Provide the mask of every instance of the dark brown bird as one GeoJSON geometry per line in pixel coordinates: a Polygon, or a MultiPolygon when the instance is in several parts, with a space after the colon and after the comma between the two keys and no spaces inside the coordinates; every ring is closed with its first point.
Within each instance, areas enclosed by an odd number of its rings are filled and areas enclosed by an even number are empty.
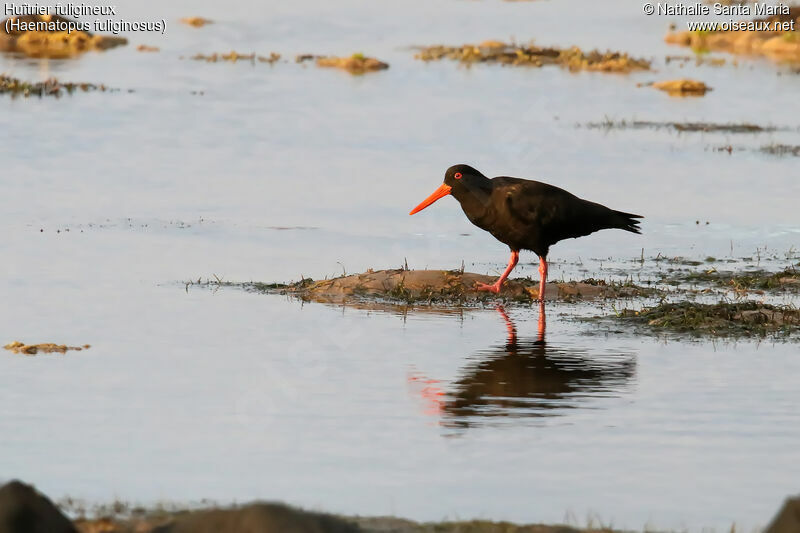
{"type": "Polygon", "coordinates": [[[603,229],[617,228],[640,234],[638,219],[642,216],[613,210],[602,205],[582,199],[560,188],[541,182],[511,177],[497,177],[490,179],[468,165],[460,164],[450,167],[446,172],[444,182],[436,191],[411,211],[411,216],[445,196],[451,194],[458,200],[465,214],[473,224],[489,232],[496,238],[510,247],[511,255],[507,268],[493,285],[479,284],[477,289],[499,293],[503,283],[518,262],[519,251],[523,249],[531,250],[539,256],[540,289],[539,296],[543,301],[547,274],[547,256],[550,246],[564,239],[581,237],[603,229]]]}

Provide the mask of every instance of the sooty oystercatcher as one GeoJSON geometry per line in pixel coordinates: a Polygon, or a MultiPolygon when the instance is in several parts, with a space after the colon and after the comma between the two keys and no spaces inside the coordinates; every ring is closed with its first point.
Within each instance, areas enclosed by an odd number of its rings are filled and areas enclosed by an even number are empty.
{"type": "Polygon", "coordinates": [[[518,262],[520,249],[531,250],[539,256],[540,262],[539,270],[540,276],[539,298],[543,301],[547,274],[547,256],[550,246],[564,239],[581,237],[603,229],[617,228],[640,234],[638,219],[643,216],[613,210],[602,205],[582,199],[560,188],[541,182],[511,177],[497,177],[490,179],[466,164],[451,166],[446,172],[444,182],[436,191],[411,211],[411,216],[444,196],[452,194],[459,202],[465,214],[473,224],[489,232],[496,238],[510,247],[511,255],[508,266],[497,281],[491,285],[479,283],[477,289],[499,293],[503,283],[518,262]]]}

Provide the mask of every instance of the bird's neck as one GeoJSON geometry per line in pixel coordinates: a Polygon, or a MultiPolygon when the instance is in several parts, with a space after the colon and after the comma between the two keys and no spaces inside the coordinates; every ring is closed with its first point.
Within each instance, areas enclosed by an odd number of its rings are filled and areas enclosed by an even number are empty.
{"type": "Polygon", "coordinates": [[[489,205],[490,199],[492,192],[492,185],[489,179],[476,181],[461,189],[453,193],[470,219],[475,223],[474,218],[478,219],[482,217],[489,205]]]}

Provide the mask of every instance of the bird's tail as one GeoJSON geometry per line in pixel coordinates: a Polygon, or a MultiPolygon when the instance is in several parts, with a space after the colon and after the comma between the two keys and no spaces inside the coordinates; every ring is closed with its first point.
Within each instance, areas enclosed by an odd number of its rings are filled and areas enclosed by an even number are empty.
{"type": "Polygon", "coordinates": [[[644,218],[640,215],[633,214],[619,211],[613,211],[613,227],[616,228],[625,230],[633,233],[640,234],[639,219],[644,218]]]}

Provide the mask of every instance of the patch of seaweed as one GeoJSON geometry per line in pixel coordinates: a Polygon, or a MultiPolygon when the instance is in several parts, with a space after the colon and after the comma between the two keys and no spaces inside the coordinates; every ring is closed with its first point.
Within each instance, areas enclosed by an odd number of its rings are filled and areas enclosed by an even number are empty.
{"type": "Polygon", "coordinates": [[[741,294],[756,291],[760,292],[771,291],[800,292],[800,271],[793,267],[789,267],[779,272],[772,272],[764,270],[753,270],[742,272],[721,272],[714,269],[699,271],[677,272],[668,277],[665,281],[672,284],[686,283],[695,284],[704,284],[727,288],[741,294]]]}
{"type": "Polygon", "coordinates": [[[61,82],[54,78],[51,78],[43,82],[32,83],[13,78],[4,74],[0,74],[0,94],[10,94],[14,96],[20,95],[25,97],[34,96],[61,96],[64,92],[71,94],[78,90],[85,92],[92,91],[108,91],[107,87],[103,85],[98,85],[87,83],[81,83],[61,82]]]}
{"type": "Polygon", "coordinates": [[[684,301],[675,303],[663,303],[651,308],[645,308],[639,311],[625,309],[616,316],[622,320],[645,326],[651,330],[725,337],[752,336],[764,337],[768,335],[779,337],[787,337],[798,332],[800,328],[800,310],[787,306],[777,306],[750,301],[744,302],[720,302],[716,304],[708,304],[684,301]]]}
{"type": "Polygon", "coordinates": [[[783,156],[791,156],[800,157],[800,145],[796,145],[794,146],[790,145],[778,144],[772,144],[770,145],[766,145],[759,148],[760,152],[772,155],[783,156]]]}
{"type": "Polygon", "coordinates": [[[191,57],[192,60],[210,62],[208,63],[225,62],[230,62],[235,63],[239,61],[248,61],[251,63],[259,62],[272,64],[280,60],[281,55],[272,51],[269,56],[258,55],[254,52],[249,54],[232,51],[227,53],[219,53],[205,54],[199,53],[191,57]]]}
{"type": "Polygon", "coordinates": [[[586,52],[577,47],[563,49],[554,47],[539,47],[532,44],[523,45],[498,41],[485,41],[479,44],[466,44],[459,46],[448,46],[440,45],[417,47],[415,58],[425,61],[448,59],[470,65],[477,63],[495,63],[503,65],[518,66],[541,67],[545,65],[558,65],[574,71],[582,70],[623,73],[650,69],[650,60],[633,58],[625,53],[608,51],[603,53],[597,50],[586,52]]]}
{"type": "Polygon", "coordinates": [[[710,132],[733,133],[757,133],[777,131],[779,128],[772,126],[760,126],[755,124],[745,123],[729,123],[725,124],[701,122],[666,122],[637,120],[621,120],[617,121],[609,119],[603,121],[586,123],[586,127],[592,129],[669,129],[680,132],[710,132]]]}

